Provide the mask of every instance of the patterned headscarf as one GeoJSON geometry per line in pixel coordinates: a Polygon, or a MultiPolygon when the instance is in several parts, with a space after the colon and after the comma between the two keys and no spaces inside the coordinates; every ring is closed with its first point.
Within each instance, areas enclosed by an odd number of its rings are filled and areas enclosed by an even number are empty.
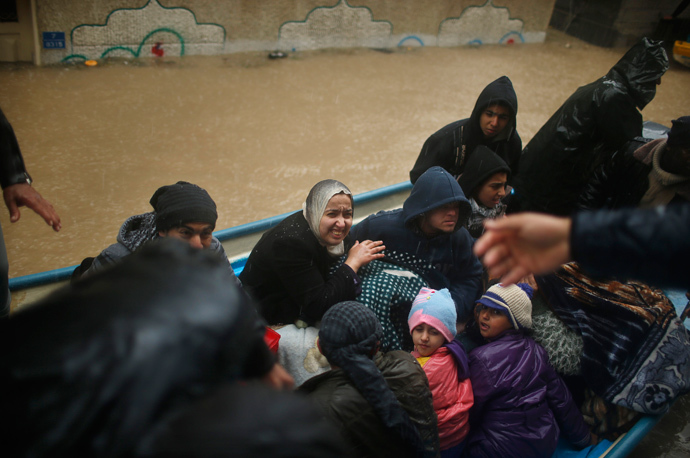
{"type": "Polygon", "coordinates": [[[419,433],[406,412],[399,403],[372,358],[378,347],[383,334],[381,326],[374,312],[362,304],[354,301],[346,301],[334,305],[324,314],[319,332],[319,344],[324,355],[330,363],[341,368],[357,389],[373,408],[386,427],[419,451],[423,449],[419,433]]]}
{"type": "Polygon", "coordinates": [[[303,204],[303,214],[312,232],[320,243],[325,246],[330,254],[335,257],[341,256],[345,253],[344,243],[342,242],[335,246],[328,246],[321,237],[319,229],[321,220],[328,203],[331,198],[336,195],[341,193],[349,196],[352,202],[352,195],[349,189],[341,182],[331,179],[321,181],[312,187],[306,200],[303,204]]]}

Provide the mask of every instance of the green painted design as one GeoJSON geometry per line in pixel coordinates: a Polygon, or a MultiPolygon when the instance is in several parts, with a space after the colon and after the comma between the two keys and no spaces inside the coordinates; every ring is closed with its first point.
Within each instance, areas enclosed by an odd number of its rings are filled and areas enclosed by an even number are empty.
{"type": "MultiPolygon", "coordinates": [[[[156,0],[148,0],[146,4],[139,8],[121,8],[115,9],[108,14],[104,24],[81,24],[73,28],[70,32],[70,45],[72,50],[74,50],[74,34],[75,30],[81,27],[106,27],[112,15],[119,11],[132,11],[145,9],[153,1],[159,5],[162,9],[172,10],[179,9],[189,11],[193,18],[196,25],[211,25],[219,27],[223,32],[223,44],[227,37],[227,31],[222,25],[215,23],[199,23],[194,12],[188,8],[180,7],[169,7],[162,5],[156,0]]],[[[130,48],[122,46],[115,46],[107,49],[101,56],[102,58],[112,51],[117,50],[125,50],[132,53],[135,57],[139,57],[141,50],[147,39],[157,32],[168,32],[177,36],[180,41],[181,47],[181,51],[180,56],[184,55],[185,42],[181,34],[174,30],[169,28],[159,28],[147,34],[138,47],[137,51],[134,51],[130,48]]],[[[72,56],[76,56],[83,57],[85,60],[89,58],[81,55],[73,54],[63,59],[64,61],[72,56]]]]}
{"type": "Polygon", "coordinates": [[[120,46],[117,46],[109,48],[101,54],[100,58],[102,59],[106,57],[111,51],[120,50],[126,51],[130,53],[135,57],[138,57],[138,54],[130,48],[128,47],[120,46]]]}
{"type": "Polygon", "coordinates": [[[88,60],[88,57],[85,56],[80,54],[72,54],[65,57],[61,60],[61,62],[65,62],[71,59],[83,59],[84,61],[88,60]]]}

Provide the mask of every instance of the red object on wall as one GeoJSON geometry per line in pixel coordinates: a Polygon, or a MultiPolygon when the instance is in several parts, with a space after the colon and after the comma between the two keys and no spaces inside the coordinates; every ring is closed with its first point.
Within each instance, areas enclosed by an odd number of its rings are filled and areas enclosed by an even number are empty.
{"type": "Polygon", "coordinates": [[[162,47],[162,43],[160,42],[156,42],[155,45],[151,48],[152,53],[159,57],[161,57],[164,55],[164,51],[162,47]]]}

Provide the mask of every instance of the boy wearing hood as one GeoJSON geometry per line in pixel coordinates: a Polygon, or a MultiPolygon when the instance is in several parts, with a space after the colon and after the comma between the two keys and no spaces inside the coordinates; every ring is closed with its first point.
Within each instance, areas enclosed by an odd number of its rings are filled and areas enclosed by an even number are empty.
{"type": "Polygon", "coordinates": [[[351,229],[351,236],[357,240],[380,240],[384,242],[387,252],[407,253],[426,262],[432,268],[420,274],[432,289],[448,288],[456,307],[458,323],[464,323],[470,318],[475,299],[479,297],[482,271],[482,267],[477,257],[472,253],[473,239],[464,226],[471,213],[471,206],[454,177],[440,166],[434,166],[420,176],[401,209],[379,212],[366,218],[351,229]]]}
{"type": "Polygon", "coordinates": [[[506,76],[502,76],[486,86],[479,96],[470,117],[449,124],[432,135],[426,140],[414,166],[410,173],[410,180],[414,184],[425,171],[434,165],[442,167],[457,179],[462,173],[467,162],[477,146],[482,145],[488,147],[506,162],[513,172],[516,172],[522,148],[522,143],[516,129],[516,118],[518,106],[517,97],[510,79],[506,76]]]}
{"type": "Polygon", "coordinates": [[[513,169],[515,193],[513,200],[517,205],[508,211],[535,211],[567,216],[573,211],[589,175],[594,168],[614,152],[620,150],[629,141],[642,135],[642,118],[640,111],[655,97],[656,87],[670,64],[662,42],[644,38],[624,55],[605,76],[576,90],[536,134],[524,149],[518,171],[513,169]]]}

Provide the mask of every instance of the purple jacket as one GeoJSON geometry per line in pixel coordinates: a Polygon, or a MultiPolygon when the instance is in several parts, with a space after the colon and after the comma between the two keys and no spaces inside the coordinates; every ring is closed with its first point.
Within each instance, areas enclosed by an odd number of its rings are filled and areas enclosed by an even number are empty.
{"type": "Polygon", "coordinates": [[[590,433],[566,386],[549,363],[546,351],[530,338],[517,331],[509,330],[492,342],[474,349],[469,356],[470,376],[474,392],[474,405],[470,412],[470,432],[465,450],[466,456],[477,457],[533,457],[550,457],[555,451],[561,427],[565,438],[578,448],[583,448],[590,443],[590,433]]]}

